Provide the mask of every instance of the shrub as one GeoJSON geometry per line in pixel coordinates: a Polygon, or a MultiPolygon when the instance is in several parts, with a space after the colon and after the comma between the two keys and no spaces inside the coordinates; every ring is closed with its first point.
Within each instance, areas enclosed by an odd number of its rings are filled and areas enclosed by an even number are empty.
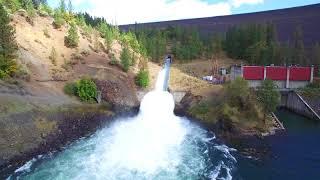
{"type": "Polygon", "coordinates": [[[306,87],[301,89],[302,94],[307,97],[313,98],[317,98],[320,97],[320,81],[316,81],[310,84],[306,87]]]}
{"type": "Polygon", "coordinates": [[[127,72],[129,70],[131,63],[131,58],[129,50],[127,47],[124,47],[121,53],[121,58],[120,56],[121,62],[121,64],[124,71],[127,72]]]}
{"type": "Polygon", "coordinates": [[[58,65],[57,64],[57,57],[58,57],[56,49],[53,47],[52,48],[49,58],[54,66],[58,65]]]}
{"type": "Polygon", "coordinates": [[[211,106],[206,102],[200,102],[194,105],[189,109],[188,110],[188,114],[189,112],[191,116],[202,121],[207,122],[213,122],[215,119],[212,115],[211,111],[213,111],[213,109],[209,109],[213,107],[211,106]]]}
{"type": "Polygon", "coordinates": [[[237,106],[244,106],[244,105],[248,99],[248,98],[250,94],[250,89],[247,81],[242,78],[238,77],[240,78],[237,78],[232,82],[226,85],[226,91],[230,105],[237,106]]]}
{"type": "Polygon", "coordinates": [[[54,28],[58,29],[62,27],[65,23],[65,21],[62,14],[60,14],[62,13],[56,10],[54,14],[54,20],[53,24],[54,28]]]}
{"type": "Polygon", "coordinates": [[[18,68],[18,67],[15,61],[9,58],[5,58],[4,56],[0,55],[0,79],[6,78],[10,76],[12,76],[17,72],[18,68]]]}
{"type": "Polygon", "coordinates": [[[267,80],[269,79],[262,81],[262,85],[263,86],[259,87],[258,92],[257,90],[258,99],[262,104],[264,108],[265,112],[266,112],[270,113],[275,111],[277,106],[280,104],[280,93],[277,89],[276,85],[275,84],[272,80],[267,80]]]}
{"type": "Polygon", "coordinates": [[[44,12],[45,12],[50,16],[54,15],[53,14],[53,11],[51,7],[43,3],[41,3],[39,7],[39,11],[44,12]]]}
{"type": "Polygon", "coordinates": [[[89,101],[94,100],[97,94],[97,89],[96,85],[91,79],[87,78],[84,78],[76,82],[77,92],[77,96],[81,98],[79,99],[82,101],[89,101]]]}
{"type": "Polygon", "coordinates": [[[64,87],[64,90],[65,94],[72,96],[76,96],[77,94],[77,87],[76,83],[72,82],[69,82],[71,83],[67,83],[64,87]]]}
{"type": "Polygon", "coordinates": [[[137,76],[136,77],[136,84],[141,87],[145,88],[148,87],[149,83],[149,72],[145,70],[140,70],[137,76]]]}
{"type": "Polygon", "coordinates": [[[0,55],[1,55],[6,59],[12,59],[17,55],[15,54],[18,48],[15,39],[15,30],[10,24],[10,19],[8,14],[2,5],[0,5],[0,31],[1,29],[0,38],[0,55]]]}
{"type": "Polygon", "coordinates": [[[73,23],[72,23],[68,31],[68,35],[66,36],[65,37],[65,44],[67,47],[74,48],[78,46],[79,40],[79,36],[78,34],[76,25],[73,23]]]}
{"type": "Polygon", "coordinates": [[[0,0],[0,3],[7,8],[9,8],[11,11],[11,13],[14,13],[21,8],[21,4],[19,0],[0,0]]]}
{"type": "Polygon", "coordinates": [[[75,20],[77,25],[80,27],[85,27],[86,25],[85,19],[83,15],[79,15],[75,18],[77,19],[75,20]]]}

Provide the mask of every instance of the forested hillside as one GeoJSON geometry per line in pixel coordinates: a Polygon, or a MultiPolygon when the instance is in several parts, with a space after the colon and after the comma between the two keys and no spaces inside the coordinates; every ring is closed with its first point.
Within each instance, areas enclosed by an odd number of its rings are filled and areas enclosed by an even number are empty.
{"type": "Polygon", "coordinates": [[[225,54],[232,58],[245,60],[249,64],[257,65],[278,64],[298,64],[303,65],[320,64],[319,53],[319,45],[320,37],[318,33],[320,29],[316,22],[320,17],[319,11],[320,4],[310,6],[279,10],[239,15],[195,19],[128,25],[120,26],[121,30],[134,32],[140,43],[146,47],[147,53],[155,62],[161,59],[161,54],[166,51],[173,53],[177,59],[184,61],[199,59],[209,59],[225,54]]]}

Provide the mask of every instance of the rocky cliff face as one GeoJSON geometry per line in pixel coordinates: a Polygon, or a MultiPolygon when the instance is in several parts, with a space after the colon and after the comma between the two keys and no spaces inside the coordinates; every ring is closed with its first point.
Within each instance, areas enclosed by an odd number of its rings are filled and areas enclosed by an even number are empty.
{"type": "Polygon", "coordinates": [[[101,91],[102,99],[106,101],[111,104],[116,112],[120,112],[127,111],[133,108],[137,108],[139,105],[139,103],[137,95],[133,77],[134,76],[123,73],[115,73],[112,71],[101,71],[97,73],[95,82],[99,90],[101,91]]]}

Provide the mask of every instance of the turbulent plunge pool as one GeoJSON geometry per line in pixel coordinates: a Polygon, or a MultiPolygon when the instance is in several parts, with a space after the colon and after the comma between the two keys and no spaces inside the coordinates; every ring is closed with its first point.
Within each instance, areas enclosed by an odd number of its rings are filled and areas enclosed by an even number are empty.
{"type": "Polygon", "coordinates": [[[232,179],[232,173],[236,160],[229,151],[234,150],[217,143],[214,134],[208,132],[197,125],[191,123],[188,119],[175,116],[173,112],[174,108],[174,101],[172,96],[169,92],[164,91],[167,81],[168,65],[159,74],[155,90],[148,93],[142,100],[139,113],[136,117],[130,118],[122,118],[117,120],[111,125],[97,132],[89,138],[81,139],[66,148],[62,152],[40,156],[30,161],[18,169],[7,179],[22,179],[39,180],[64,179],[89,180],[100,179],[115,180],[158,179],[168,180],[173,179],[232,179]]]}

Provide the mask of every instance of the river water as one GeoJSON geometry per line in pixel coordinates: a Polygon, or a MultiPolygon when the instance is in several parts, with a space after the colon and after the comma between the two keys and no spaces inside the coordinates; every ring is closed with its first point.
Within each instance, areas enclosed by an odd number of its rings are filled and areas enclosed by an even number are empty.
{"type": "Polygon", "coordinates": [[[7,179],[46,180],[98,180],[102,179],[111,180],[165,180],[232,179],[247,179],[251,180],[276,179],[301,179],[316,180],[320,179],[320,124],[282,110],[278,112],[278,116],[287,128],[287,132],[266,138],[266,142],[270,147],[270,155],[262,159],[255,159],[243,156],[234,149],[228,147],[218,142],[213,133],[207,131],[185,118],[175,116],[173,112],[174,108],[174,103],[172,95],[164,89],[167,69],[165,68],[159,75],[155,90],[147,94],[142,100],[139,114],[132,118],[120,118],[110,125],[98,131],[90,137],[81,139],[68,146],[61,152],[51,153],[34,158],[18,169],[7,179]]]}
{"type": "Polygon", "coordinates": [[[270,155],[265,158],[258,160],[250,159],[239,156],[236,156],[238,162],[237,164],[238,170],[237,174],[241,175],[241,179],[253,179],[266,180],[273,179],[280,180],[284,179],[297,180],[320,180],[320,122],[303,117],[286,110],[279,110],[276,114],[283,123],[286,128],[286,132],[265,138],[269,147],[270,155]]]}

